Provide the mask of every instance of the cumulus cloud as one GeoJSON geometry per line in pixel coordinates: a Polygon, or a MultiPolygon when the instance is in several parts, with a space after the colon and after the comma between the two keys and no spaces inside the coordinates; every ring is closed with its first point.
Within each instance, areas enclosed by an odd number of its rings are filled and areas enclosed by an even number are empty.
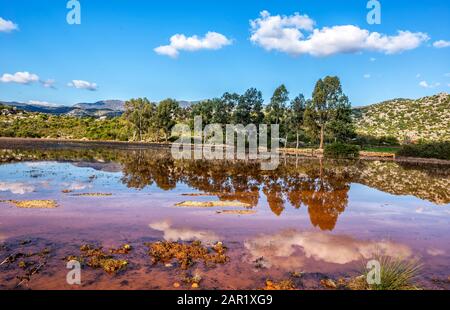
{"type": "Polygon", "coordinates": [[[274,50],[284,52],[293,55],[309,54],[309,55],[322,57],[342,53],[352,53],[364,51],[374,51],[386,54],[394,54],[417,48],[422,43],[429,39],[427,34],[419,32],[414,33],[409,31],[398,31],[396,35],[391,36],[365,30],[353,25],[343,25],[313,29],[314,21],[307,16],[296,13],[290,16],[271,15],[266,11],[262,11],[259,18],[250,21],[251,29],[251,41],[269,51],[274,50]]]}
{"type": "Polygon", "coordinates": [[[53,79],[49,79],[45,80],[42,80],[40,81],[43,87],[48,88],[53,88],[53,89],[55,88],[54,83],[55,85],[55,80],[53,79]]]}
{"type": "Polygon", "coordinates": [[[215,32],[209,32],[203,37],[199,37],[196,35],[187,37],[183,34],[177,34],[173,35],[170,39],[170,44],[157,47],[154,50],[157,54],[164,55],[174,58],[178,56],[180,51],[196,51],[204,49],[207,50],[217,50],[232,43],[232,41],[225,36],[219,33],[215,32]]]}
{"type": "Polygon", "coordinates": [[[31,185],[25,183],[13,182],[0,182],[0,191],[10,191],[11,193],[21,195],[33,192],[35,189],[35,187],[31,185]]]}
{"type": "Polygon", "coordinates": [[[67,84],[67,86],[76,88],[77,89],[84,89],[92,91],[96,91],[98,87],[96,83],[92,83],[87,81],[81,80],[73,80],[67,84]]]}
{"type": "Polygon", "coordinates": [[[335,235],[323,232],[302,232],[294,230],[286,230],[273,235],[267,234],[259,236],[245,242],[245,247],[248,251],[249,255],[247,258],[251,261],[264,257],[264,266],[269,267],[275,266],[279,268],[288,269],[303,267],[307,259],[311,259],[328,263],[341,264],[345,264],[363,259],[370,259],[375,255],[383,255],[400,258],[406,258],[412,255],[412,251],[408,246],[401,244],[383,240],[379,241],[368,241],[360,240],[344,235],[335,235]]]}
{"type": "Polygon", "coordinates": [[[28,84],[39,81],[39,76],[35,74],[27,72],[17,72],[13,74],[6,73],[4,74],[0,77],[0,82],[7,83],[11,83],[28,84]]]}
{"type": "Polygon", "coordinates": [[[431,84],[424,80],[419,83],[419,87],[420,86],[424,88],[435,88],[441,85],[439,84],[441,83],[436,82],[438,83],[431,83],[431,84]]]}
{"type": "Polygon", "coordinates": [[[211,244],[219,240],[219,238],[214,232],[201,230],[196,230],[188,228],[175,228],[171,227],[171,223],[168,221],[162,221],[158,222],[155,222],[148,225],[152,229],[163,232],[164,236],[163,236],[166,241],[188,241],[199,240],[205,243],[211,244]]]}
{"type": "Polygon", "coordinates": [[[1,17],[0,18],[0,32],[10,32],[16,30],[18,30],[18,25],[12,22],[13,21],[6,20],[1,17]]]}
{"type": "Polygon", "coordinates": [[[40,82],[43,87],[48,88],[54,88],[55,80],[53,79],[41,80],[37,74],[31,73],[27,71],[23,71],[25,72],[17,72],[13,74],[8,73],[4,73],[0,78],[0,82],[7,83],[29,84],[37,82],[40,82]]]}
{"type": "Polygon", "coordinates": [[[450,47],[450,41],[442,40],[438,40],[433,43],[433,47],[438,48],[443,48],[450,47]]]}

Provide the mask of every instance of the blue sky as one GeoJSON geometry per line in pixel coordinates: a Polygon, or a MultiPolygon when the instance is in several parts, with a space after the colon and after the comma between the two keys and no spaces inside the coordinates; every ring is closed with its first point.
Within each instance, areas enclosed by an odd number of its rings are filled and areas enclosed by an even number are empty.
{"type": "Polygon", "coordinates": [[[316,79],[329,75],[337,75],[341,78],[345,92],[355,107],[398,97],[415,98],[440,92],[450,92],[450,47],[442,47],[450,44],[450,4],[446,1],[381,0],[381,25],[369,25],[366,20],[366,0],[327,1],[307,0],[184,1],[92,0],[81,0],[81,25],[69,25],[66,21],[66,0],[0,0],[0,100],[29,102],[36,101],[70,105],[80,102],[92,102],[105,99],[126,99],[145,96],[155,101],[170,97],[182,100],[197,100],[221,95],[224,91],[241,92],[250,87],[261,89],[267,101],[275,88],[284,82],[293,97],[301,92],[310,97],[316,79]],[[252,29],[249,20],[264,19],[259,13],[267,10],[266,18],[278,17],[286,23],[281,28],[300,32],[304,37],[295,39],[259,32],[261,23],[252,29]],[[156,53],[155,48],[170,44],[170,38],[177,33],[186,37],[197,36],[192,44],[184,42],[176,58],[156,53]],[[368,36],[379,33],[382,39],[370,44],[368,40],[352,42],[354,36],[364,34],[365,29],[368,36]],[[292,18],[297,11],[305,21],[312,21],[314,30],[305,25],[294,28],[292,18]],[[214,32],[222,36],[213,48],[203,38],[207,32],[214,32]],[[329,31],[327,36],[305,42],[316,30],[319,35],[325,26],[337,32],[329,31]],[[399,30],[408,31],[410,37],[397,37],[399,30]],[[44,81],[54,80],[52,87],[44,87],[44,81]],[[405,44],[404,39],[420,41],[405,44]],[[434,47],[434,43],[441,40],[440,48],[434,47]],[[344,32],[343,25],[351,26],[344,32]],[[26,76],[15,73],[28,72],[26,76]]]}

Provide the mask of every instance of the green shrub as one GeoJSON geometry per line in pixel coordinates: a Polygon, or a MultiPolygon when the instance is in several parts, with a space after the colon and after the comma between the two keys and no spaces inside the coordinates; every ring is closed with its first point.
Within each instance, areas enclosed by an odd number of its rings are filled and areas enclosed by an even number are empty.
{"type": "Polygon", "coordinates": [[[361,145],[382,146],[396,146],[400,145],[400,144],[397,138],[393,136],[373,137],[375,136],[365,135],[360,135],[353,139],[353,143],[356,144],[361,145]]]}
{"type": "Polygon", "coordinates": [[[336,142],[325,146],[324,154],[326,157],[339,158],[358,158],[360,149],[359,146],[348,144],[343,143],[339,142],[336,142]]]}
{"type": "Polygon", "coordinates": [[[422,143],[415,145],[405,145],[401,148],[397,154],[398,156],[413,157],[431,158],[442,159],[450,160],[450,142],[437,142],[433,143],[422,143]]]}

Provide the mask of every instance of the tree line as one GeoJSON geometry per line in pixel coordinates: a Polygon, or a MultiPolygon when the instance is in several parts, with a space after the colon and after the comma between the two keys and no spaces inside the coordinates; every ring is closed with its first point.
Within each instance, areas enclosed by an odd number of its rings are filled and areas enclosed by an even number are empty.
{"type": "Polygon", "coordinates": [[[280,126],[280,132],[285,146],[294,141],[297,148],[303,143],[307,142],[313,144],[318,143],[321,149],[326,141],[335,141],[344,142],[356,137],[355,130],[351,115],[351,104],[342,89],[340,78],[333,76],[328,76],[317,81],[310,99],[306,99],[304,95],[300,94],[291,99],[284,84],[276,88],[268,104],[264,105],[262,92],[254,88],[250,88],[242,94],[224,92],[223,97],[204,100],[182,109],[175,99],[166,99],[156,104],[145,98],[131,99],[125,103],[125,111],[122,117],[128,122],[131,127],[133,134],[132,140],[139,141],[148,140],[169,141],[172,127],[178,123],[188,123],[193,129],[193,121],[195,116],[201,116],[205,127],[208,124],[241,124],[245,126],[249,124],[276,124],[280,126]]]}

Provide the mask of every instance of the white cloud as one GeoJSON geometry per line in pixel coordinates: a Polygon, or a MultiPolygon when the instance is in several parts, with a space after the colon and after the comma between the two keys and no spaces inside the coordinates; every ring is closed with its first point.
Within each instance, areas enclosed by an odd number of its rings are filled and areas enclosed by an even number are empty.
{"type": "Polygon", "coordinates": [[[435,88],[441,85],[439,84],[441,83],[434,83],[430,84],[426,81],[422,81],[419,83],[419,87],[420,86],[424,88],[435,88]]]}
{"type": "Polygon", "coordinates": [[[219,237],[215,233],[210,231],[196,230],[188,228],[172,228],[170,222],[166,221],[162,221],[158,222],[155,222],[148,225],[152,229],[163,232],[164,236],[163,236],[166,241],[188,241],[199,240],[205,243],[211,244],[215,242],[219,241],[219,237]]]}
{"type": "Polygon", "coordinates": [[[35,189],[35,187],[31,185],[24,183],[12,182],[0,182],[0,191],[9,191],[14,194],[22,195],[24,194],[33,192],[35,189]]]}
{"type": "Polygon", "coordinates": [[[53,107],[60,106],[57,104],[44,101],[34,100],[29,100],[28,103],[32,105],[48,107],[53,107]]]}
{"type": "Polygon", "coordinates": [[[54,79],[46,79],[48,80],[44,80],[40,81],[43,87],[48,88],[56,88],[54,87],[55,81],[54,79]]]}
{"type": "Polygon", "coordinates": [[[66,183],[62,183],[63,188],[72,191],[83,190],[87,188],[92,188],[92,185],[84,183],[78,182],[73,182],[69,183],[65,182],[66,183]]]}
{"type": "Polygon", "coordinates": [[[0,18],[0,32],[10,32],[16,30],[18,30],[18,25],[12,22],[13,21],[6,20],[1,17],[0,18]]]}
{"type": "Polygon", "coordinates": [[[67,84],[67,86],[72,87],[79,89],[86,89],[92,91],[96,91],[98,87],[96,83],[92,83],[87,81],[81,80],[73,80],[67,84]]]}
{"type": "Polygon", "coordinates": [[[167,46],[160,46],[154,49],[154,50],[157,54],[164,55],[174,58],[175,58],[179,55],[178,50],[170,45],[165,45],[167,46]]]}
{"type": "Polygon", "coordinates": [[[371,62],[375,62],[376,60],[376,58],[372,57],[370,59],[371,62]]]}
{"type": "Polygon", "coordinates": [[[415,33],[408,31],[400,31],[395,35],[390,36],[366,30],[353,25],[346,25],[327,27],[320,29],[313,29],[314,21],[306,15],[300,15],[296,13],[290,16],[282,16],[278,15],[272,16],[266,11],[262,11],[259,18],[250,21],[251,29],[251,41],[267,50],[275,50],[294,55],[308,54],[314,56],[328,56],[340,53],[351,53],[365,51],[374,51],[386,54],[393,54],[417,48],[419,45],[430,38],[424,33],[419,32],[415,33]],[[304,33],[308,33],[307,38],[304,33]]]}
{"type": "Polygon", "coordinates": [[[443,48],[450,47],[450,41],[440,40],[433,42],[433,46],[436,48],[443,48]]]}
{"type": "Polygon", "coordinates": [[[36,74],[31,73],[27,71],[23,71],[25,72],[17,72],[13,74],[8,73],[4,73],[0,78],[0,82],[7,83],[29,84],[36,82],[40,82],[44,88],[54,88],[55,80],[51,79],[44,80],[40,80],[39,76],[36,74]]]}
{"type": "Polygon", "coordinates": [[[39,81],[39,77],[38,75],[27,72],[17,72],[13,74],[6,73],[4,74],[0,77],[0,82],[7,83],[11,83],[28,84],[39,81]]]}
{"type": "Polygon", "coordinates": [[[155,52],[161,55],[165,55],[170,57],[175,58],[179,55],[179,51],[195,51],[203,49],[210,50],[216,50],[228,45],[229,45],[233,42],[225,36],[219,33],[215,32],[209,32],[202,38],[200,38],[196,35],[187,38],[184,34],[177,34],[173,35],[170,39],[170,45],[166,45],[160,46],[154,49],[155,52]]]}
{"type": "Polygon", "coordinates": [[[371,78],[371,74],[365,74],[362,76],[366,79],[367,79],[371,78]]]}

